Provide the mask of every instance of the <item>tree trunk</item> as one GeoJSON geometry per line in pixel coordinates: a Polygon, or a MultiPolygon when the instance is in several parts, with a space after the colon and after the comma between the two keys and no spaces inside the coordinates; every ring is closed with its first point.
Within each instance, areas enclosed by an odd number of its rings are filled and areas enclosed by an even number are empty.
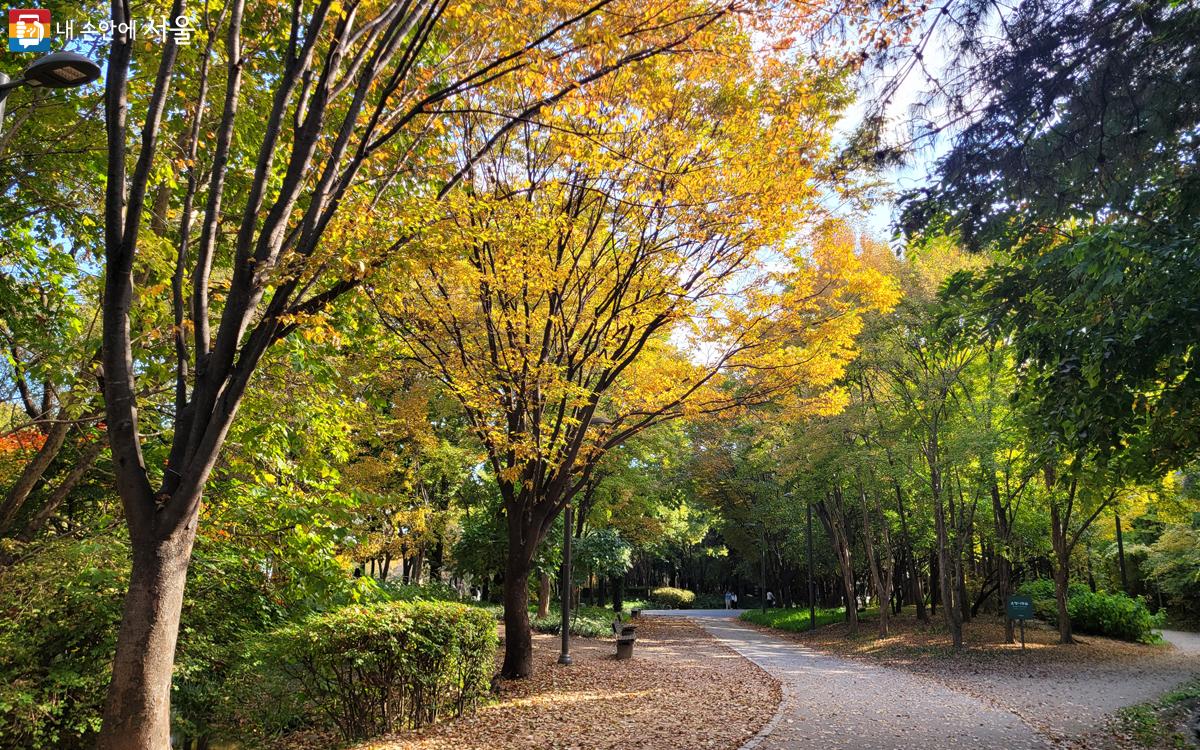
{"type": "Polygon", "coordinates": [[[840,489],[835,482],[831,499],[816,502],[818,515],[833,545],[838,561],[846,607],[846,618],[849,624],[849,633],[856,633],[858,623],[856,589],[855,585],[850,543],[847,534],[840,489]]]}
{"type": "Polygon", "coordinates": [[[930,592],[929,596],[930,614],[935,617],[937,613],[937,602],[940,597],[940,589],[938,582],[940,579],[940,574],[938,570],[938,559],[936,550],[930,551],[929,572],[929,586],[930,592]]]}
{"type": "Polygon", "coordinates": [[[864,544],[868,560],[869,575],[877,600],[879,613],[878,626],[879,638],[886,637],[889,633],[890,612],[894,562],[894,556],[887,527],[888,520],[880,508],[881,531],[878,545],[879,553],[875,552],[877,545],[866,490],[860,485],[859,492],[863,526],[864,544]]]}
{"type": "Polygon", "coordinates": [[[530,573],[532,552],[536,545],[520,527],[519,520],[509,517],[509,544],[503,586],[503,601],[505,632],[505,653],[501,673],[502,677],[510,679],[528,677],[532,672],[532,645],[528,606],[528,578],[530,573]]]}
{"type": "Polygon", "coordinates": [[[916,616],[919,622],[929,623],[929,616],[926,611],[922,586],[907,520],[907,514],[903,497],[903,492],[899,482],[893,482],[905,552],[905,558],[907,563],[912,597],[916,610],[916,616]]]}
{"type": "Polygon", "coordinates": [[[98,741],[99,750],[154,750],[170,748],[170,704],[172,671],[185,584],[196,530],[195,517],[161,539],[138,539],[134,533],[130,587],[126,596],[104,716],[103,729],[98,741]]]}
{"type": "Polygon", "coordinates": [[[40,480],[55,457],[59,454],[71,425],[64,412],[59,411],[59,421],[54,423],[46,435],[43,445],[26,465],[14,484],[9,490],[0,506],[0,534],[7,532],[29,495],[40,480]]]}
{"type": "Polygon", "coordinates": [[[1013,620],[1007,616],[1007,602],[1011,592],[1012,569],[1009,552],[1011,534],[1008,513],[1001,500],[998,484],[993,473],[990,478],[990,489],[997,540],[997,548],[995,556],[998,585],[997,590],[1005,622],[1005,643],[1012,644],[1015,640],[1013,620]]]}
{"type": "Polygon", "coordinates": [[[1130,591],[1128,583],[1126,564],[1120,514],[1115,512],[1114,514],[1116,539],[1117,543],[1119,568],[1121,582],[1122,592],[1128,595],[1130,591]]]}
{"type": "Polygon", "coordinates": [[[24,541],[31,541],[41,530],[58,509],[66,498],[93,465],[105,446],[105,441],[98,437],[91,443],[77,459],[76,464],[51,493],[42,507],[30,520],[18,538],[24,541]]]}
{"type": "Polygon", "coordinates": [[[931,459],[930,481],[935,508],[935,528],[937,544],[937,557],[942,608],[947,627],[951,634],[954,649],[962,649],[963,643],[961,609],[955,600],[958,588],[957,568],[950,559],[950,545],[946,524],[946,508],[941,491],[940,474],[931,459]]]}
{"type": "Polygon", "coordinates": [[[539,582],[537,619],[544,619],[549,617],[549,613],[551,589],[551,578],[548,573],[542,573],[539,582]]]}
{"type": "Polygon", "coordinates": [[[1069,567],[1070,549],[1067,539],[1068,531],[1057,503],[1051,502],[1052,539],[1055,561],[1054,574],[1060,643],[1065,644],[1074,643],[1068,611],[1069,567]]]}

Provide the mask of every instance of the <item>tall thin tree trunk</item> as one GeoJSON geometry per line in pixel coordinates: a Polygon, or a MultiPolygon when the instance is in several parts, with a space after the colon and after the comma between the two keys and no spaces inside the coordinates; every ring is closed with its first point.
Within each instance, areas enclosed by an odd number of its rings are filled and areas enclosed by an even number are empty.
{"type": "Polygon", "coordinates": [[[551,578],[549,574],[544,572],[540,575],[538,597],[537,619],[544,619],[549,617],[549,613],[551,589],[551,578]]]}
{"type": "Polygon", "coordinates": [[[990,489],[997,542],[995,557],[998,582],[998,595],[1005,620],[1005,642],[1011,644],[1015,642],[1014,625],[1013,620],[1007,616],[1007,601],[1011,592],[1012,567],[1009,552],[1011,541],[1011,532],[1007,511],[1002,504],[998,485],[993,471],[990,477],[990,489]]]}
{"type": "Polygon", "coordinates": [[[911,594],[916,610],[916,616],[919,622],[929,623],[929,616],[926,611],[923,590],[909,528],[903,493],[902,489],[898,481],[893,481],[902,535],[906,562],[908,567],[909,581],[911,594]]]}
{"type": "Polygon", "coordinates": [[[1055,561],[1054,574],[1060,643],[1065,644],[1074,643],[1072,629],[1068,611],[1069,570],[1070,550],[1067,539],[1068,533],[1065,521],[1057,503],[1051,502],[1052,540],[1055,561]]]}
{"type": "Polygon", "coordinates": [[[953,647],[961,650],[963,643],[961,609],[955,600],[958,589],[957,568],[951,561],[951,545],[948,535],[946,520],[946,509],[941,490],[941,477],[935,461],[930,459],[930,479],[935,511],[935,527],[939,576],[939,586],[944,617],[952,638],[953,647]]]}
{"type": "Polygon", "coordinates": [[[1119,568],[1122,592],[1126,594],[1130,594],[1127,576],[1126,564],[1121,523],[1120,513],[1114,512],[1115,527],[1118,555],[1119,568]]]}
{"type": "Polygon", "coordinates": [[[19,538],[24,541],[30,541],[36,536],[90,469],[105,446],[105,441],[101,438],[96,438],[78,458],[75,465],[55,488],[40,509],[26,525],[19,538]]]}
{"type": "Polygon", "coordinates": [[[833,545],[838,561],[846,607],[846,617],[851,633],[856,633],[858,624],[857,598],[850,542],[847,535],[840,487],[834,482],[832,494],[827,500],[817,501],[816,506],[819,517],[833,545]]]}
{"type": "Polygon", "coordinates": [[[860,503],[863,522],[863,532],[871,582],[874,589],[879,611],[878,627],[879,637],[887,637],[889,630],[893,564],[894,560],[889,537],[886,527],[887,521],[886,517],[881,518],[882,527],[878,545],[882,554],[882,562],[876,551],[877,545],[866,491],[860,486],[860,503]]]}
{"type": "Polygon", "coordinates": [[[51,426],[41,447],[24,468],[0,505],[0,534],[7,532],[29,495],[40,480],[53,460],[60,452],[71,424],[65,414],[60,411],[59,420],[51,426]]]}

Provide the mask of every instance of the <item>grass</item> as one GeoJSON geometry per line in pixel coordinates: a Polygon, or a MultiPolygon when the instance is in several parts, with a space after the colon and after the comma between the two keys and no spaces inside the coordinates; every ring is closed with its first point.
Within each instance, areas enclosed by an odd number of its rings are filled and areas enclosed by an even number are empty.
{"type": "Polygon", "coordinates": [[[1192,712],[1200,708],[1200,678],[1164,695],[1157,700],[1124,708],[1118,711],[1115,728],[1117,733],[1128,740],[1126,747],[1158,750],[1168,748],[1184,748],[1193,746],[1185,735],[1179,731],[1178,726],[1192,712]]]}
{"type": "MultiPolygon", "coordinates": [[[[572,611],[571,615],[570,632],[574,635],[586,637],[600,637],[612,634],[611,624],[614,618],[614,614],[611,608],[590,606],[585,605],[572,611]]],[[[549,617],[531,620],[531,625],[534,630],[541,633],[558,634],[561,630],[561,613],[557,607],[552,606],[549,617]]]]}
{"type": "MultiPolygon", "coordinates": [[[[761,609],[747,610],[740,615],[741,620],[786,631],[797,632],[805,632],[812,627],[810,620],[810,609],[805,608],[791,608],[769,609],[764,613],[761,609]]],[[[845,618],[845,608],[835,608],[829,609],[817,608],[816,613],[816,623],[817,627],[843,622],[845,618]]]]}

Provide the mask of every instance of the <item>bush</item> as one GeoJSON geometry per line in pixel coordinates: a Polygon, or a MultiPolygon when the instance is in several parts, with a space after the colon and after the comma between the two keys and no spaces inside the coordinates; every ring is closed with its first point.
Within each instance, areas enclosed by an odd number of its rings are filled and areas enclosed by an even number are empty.
{"type": "MultiPolygon", "coordinates": [[[[1054,579],[1036,579],[1022,583],[1017,590],[1018,594],[1030,597],[1035,600],[1044,599],[1056,600],[1056,589],[1054,579]]],[[[1076,582],[1068,583],[1068,599],[1077,595],[1091,592],[1087,585],[1076,582]]]]}
{"type": "MultiPolygon", "coordinates": [[[[81,540],[66,538],[39,540],[37,551],[0,570],[0,750],[74,749],[92,747],[99,728],[129,573],[128,541],[117,535],[99,535],[81,540]]],[[[183,607],[172,691],[173,731],[195,737],[205,736],[223,698],[224,682],[247,628],[264,629],[281,617],[280,609],[261,569],[241,551],[203,539],[198,540],[183,607]]]]}
{"type": "Polygon", "coordinates": [[[669,587],[651,589],[649,597],[651,603],[655,608],[672,609],[684,609],[691,608],[695,600],[695,593],[687,590],[669,587]]]}
{"type": "MultiPolygon", "coordinates": [[[[611,624],[616,615],[612,611],[602,607],[582,607],[571,612],[570,630],[571,634],[584,637],[602,637],[612,634],[611,624]]],[[[558,635],[561,631],[561,613],[552,610],[551,614],[545,618],[531,620],[531,628],[538,632],[558,635]]]]}
{"type": "Polygon", "coordinates": [[[725,605],[723,596],[714,594],[698,594],[695,599],[692,606],[697,609],[724,609],[725,605]]]}
{"type": "MultiPolygon", "coordinates": [[[[1073,629],[1079,632],[1111,637],[1124,640],[1147,643],[1155,642],[1157,637],[1152,630],[1161,626],[1161,617],[1152,615],[1142,599],[1130,597],[1122,593],[1092,592],[1085,584],[1071,583],[1068,587],[1068,597],[1067,608],[1073,629]]],[[[1058,613],[1053,580],[1041,579],[1021,584],[1017,593],[1032,597],[1036,615],[1053,625],[1058,625],[1058,613]]]]}
{"type": "Polygon", "coordinates": [[[100,723],[101,710],[111,671],[111,662],[127,579],[127,548],[114,539],[49,541],[38,553],[0,571],[0,747],[6,750],[52,748],[74,749],[93,746],[100,723]]]}
{"type": "Polygon", "coordinates": [[[1200,530],[1180,525],[1169,526],[1155,543],[1148,548],[1145,570],[1180,613],[1200,613],[1200,530]]]}
{"type": "Polygon", "coordinates": [[[1129,641],[1151,643],[1157,640],[1153,629],[1161,624],[1152,614],[1140,598],[1132,598],[1121,593],[1109,594],[1086,591],[1071,598],[1068,603],[1068,612],[1073,628],[1081,632],[1112,637],[1129,641]]]}
{"type": "Polygon", "coordinates": [[[434,582],[417,585],[403,583],[397,580],[388,580],[380,583],[380,588],[386,598],[393,601],[442,601],[460,602],[464,599],[457,590],[446,584],[439,582],[434,582]]]}
{"type": "Polygon", "coordinates": [[[269,633],[252,646],[242,667],[232,703],[234,716],[246,736],[265,736],[304,726],[333,726],[348,741],[430,724],[445,715],[458,715],[489,692],[497,645],[496,622],[487,611],[461,604],[441,602],[383,602],[367,605],[355,605],[312,616],[269,633]],[[243,705],[256,709],[268,704],[272,710],[240,716],[243,705]]]}

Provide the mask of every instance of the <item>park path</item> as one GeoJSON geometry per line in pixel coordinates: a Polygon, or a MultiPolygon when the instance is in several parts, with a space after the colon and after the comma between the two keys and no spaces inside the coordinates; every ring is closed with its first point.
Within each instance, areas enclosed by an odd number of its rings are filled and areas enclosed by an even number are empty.
{"type": "Polygon", "coordinates": [[[1200,656],[1200,633],[1195,633],[1182,631],[1168,630],[1165,629],[1160,631],[1164,639],[1182,653],[1195,656],[1200,656]]]}
{"type": "Polygon", "coordinates": [[[858,662],[814,651],[799,643],[751,628],[735,619],[737,611],[715,610],[690,610],[685,612],[651,611],[647,615],[685,615],[704,627],[708,632],[782,682],[782,700],[775,717],[742,750],[822,750],[829,749],[878,750],[961,747],[982,750],[1022,750],[1051,748],[1050,743],[1014,714],[946,686],[900,670],[858,662]]]}

